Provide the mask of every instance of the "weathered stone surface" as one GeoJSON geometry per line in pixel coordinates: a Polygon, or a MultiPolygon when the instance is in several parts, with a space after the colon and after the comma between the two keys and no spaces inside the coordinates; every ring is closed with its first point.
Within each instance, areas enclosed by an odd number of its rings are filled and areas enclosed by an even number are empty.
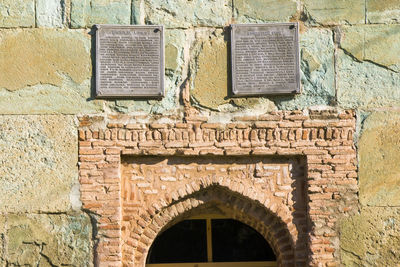
{"type": "Polygon", "coordinates": [[[311,22],[319,24],[333,25],[342,24],[350,24],[365,23],[365,0],[334,0],[336,1],[328,0],[304,0],[305,9],[308,13],[311,22]]]}
{"type": "Polygon", "coordinates": [[[368,108],[388,106],[400,106],[400,77],[398,73],[369,62],[357,62],[351,57],[347,55],[342,51],[338,51],[337,74],[337,98],[340,106],[346,108],[368,108]]]}
{"type": "Polygon", "coordinates": [[[400,0],[385,0],[384,2],[380,0],[366,0],[367,7],[366,5],[367,15],[367,21],[370,23],[398,23],[400,20],[400,0]]]}
{"type": "Polygon", "coordinates": [[[0,27],[35,27],[35,0],[14,1],[16,0],[2,0],[0,3],[0,27]]]}
{"type": "Polygon", "coordinates": [[[363,125],[362,132],[359,142],[359,174],[360,196],[360,201],[363,205],[376,206],[400,206],[400,168],[399,164],[400,160],[400,134],[400,113],[393,111],[391,112],[375,112],[368,116],[363,125]]]}
{"type": "Polygon", "coordinates": [[[400,71],[400,45],[398,41],[400,37],[400,25],[371,25],[369,26],[363,26],[343,27],[341,37],[341,47],[346,51],[361,61],[370,61],[387,67],[396,71],[400,71]]]}
{"type": "Polygon", "coordinates": [[[214,36],[209,41],[207,37],[204,41],[199,41],[194,50],[195,56],[197,57],[196,66],[192,66],[193,72],[197,71],[192,84],[191,96],[199,105],[214,109],[223,104],[228,103],[228,63],[227,59],[228,49],[227,44],[224,39],[222,31],[216,31],[214,36]]]}
{"type": "Polygon", "coordinates": [[[165,68],[169,70],[175,70],[178,66],[178,48],[172,44],[167,44],[165,48],[165,68]]]}
{"type": "Polygon", "coordinates": [[[42,214],[32,215],[6,215],[6,219],[0,227],[5,227],[4,236],[5,240],[4,247],[5,251],[0,257],[7,261],[9,266],[92,266],[93,259],[92,258],[91,228],[90,218],[86,215],[79,212],[74,214],[68,214],[50,215],[42,214]]]}
{"type": "Polygon", "coordinates": [[[131,0],[115,0],[111,1],[103,0],[71,0],[71,26],[74,28],[91,27],[95,24],[130,24],[131,20],[131,0]]]}
{"type": "Polygon", "coordinates": [[[63,25],[63,12],[62,1],[58,0],[37,0],[36,3],[36,20],[37,26],[42,27],[62,27],[63,25]]]}
{"type": "Polygon", "coordinates": [[[234,0],[234,6],[236,11],[237,17],[237,21],[241,23],[252,22],[285,22],[289,20],[292,16],[296,14],[297,10],[297,5],[296,1],[288,0],[254,0],[250,1],[244,0],[234,0]]]}
{"type": "Polygon", "coordinates": [[[351,26],[347,27],[341,27],[339,32],[336,34],[340,35],[340,47],[349,54],[350,54],[357,59],[357,60],[362,61],[364,60],[365,42],[364,43],[365,36],[365,32],[364,30],[366,26],[351,26]]]}
{"type": "Polygon", "coordinates": [[[365,33],[364,60],[366,60],[374,62],[392,69],[396,71],[400,71],[400,45],[399,41],[400,35],[400,25],[376,25],[365,29],[365,33]]]}
{"type": "Polygon", "coordinates": [[[166,76],[164,82],[165,90],[165,94],[163,98],[159,100],[116,100],[115,103],[110,103],[109,107],[113,110],[124,113],[137,113],[158,114],[168,115],[172,114],[176,114],[179,106],[178,99],[178,93],[179,87],[178,83],[181,78],[177,77],[166,76]]]}
{"type": "Polygon", "coordinates": [[[232,5],[231,0],[194,0],[192,1],[182,0],[162,1],[156,0],[144,0],[145,6],[145,20],[146,24],[161,24],[167,27],[174,27],[185,28],[193,26],[223,26],[228,25],[232,18],[232,5]]]}
{"type": "Polygon", "coordinates": [[[143,7],[142,0],[132,0],[131,13],[132,11],[132,24],[144,24],[144,22],[142,22],[144,18],[144,14],[142,14],[142,7],[141,9],[142,5],[143,7]]]}
{"type": "Polygon", "coordinates": [[[4,258],[5,252],[5,246],[6,242],[5,237],[5,233],[6,219],[5,215],[1,214],[0,217],[0,266],[6,266],[6,262],[4,258]]]}
{"type": "Polygon", "coordinates": [[[4,30],[0,31],[0,51],[4,52],[0,54],[0,71],[2,74],[0,77],[0,88],[4,88],[10,91],[14,91],[29,86],[40,84],[49,84],[57,86],[62,85],[63,80],[70,79],[79,84],[91,76],[90,41],[89,36],[82,31],[51,30],[37,29],[34,30],[11,30],[4,30]]]}
{"type": "Polygon", "coordinates": [[[9,91],[5,89],[0,89],[0,114],[67,114],[90,113],[99,112],[103,110],[103,104],[101,100],[90,100],[90,81],[88,80],[79,85],[70,80],[65,80],[60,87],[47,84],[31,86],[15,91],[9,91]]]}
{"type": "Polygon", "coordinates": [[[341,261],[343,266],[364,266],[368,267],[377,266],[397,266],[400,261],[400,230],[398,226],[400,221],[400,208],[377,208],[363,208],[360,215],[350,217],[341,222],[340,233],[341,261]]]}
{"type": "Polygon", "coordinates": [[[89,113],[102,110],[102,101],[91,101],[91,79],[90,36],[80,30],[29,29],[24,31],[16,30],[0,30],[0,50],[6,53],[0,53],[0,71],[4,75],[0,75],[0,114],[52,114],[56,113],[73,114],[84,112],[89,113]]]}
{"type": "Polygon", "coordinates": [[[334,79],[335,75],[334,66],[334,46],[332,38],[332,31],[325,29],[309,29],[300,36],[301,72],[302,93],[294,96],[278,97],[271,98],[279,108],[292,110],[293,109],[302,109],[317,105],[328,105],[332,103],[335,98],[334,79]]]}
{"type": "Polygon", "coordinates": [[[57,115],[33,116],[0,116],[0,204],[0,212],[35,212],[39,211],[46,212],[57,212],[70,210],[70,194],[72,184],[77,181],[77,135],[76,124],[73,116],[63,116],[57,115]]]}
{"type": "Polygon", "coordinates": [[[181,69],[184,63],[183,58],[183,51],[186,41],[186,36],[184,32],[180,30],[168,30],[168,28],[165,32],[165,67],[169,75],[172,70],[172,75],[179,75],[180,71],[178,68],[181,69]]]}
{"type": "Polygon", "coordinates": [[[243,112],[243,109],[246,109],[251,110],[253,116],[254,115],[258,113],[256,112],[262,110],[262,113],[268,112],[273,110],[277,110],[273,102],[266,98],[262,97],[257,97],[255,98],[251,97],[249,98],[232,98],[230,102],[232,104],[237,107],[242,108],[241,112],[243,112]]]}

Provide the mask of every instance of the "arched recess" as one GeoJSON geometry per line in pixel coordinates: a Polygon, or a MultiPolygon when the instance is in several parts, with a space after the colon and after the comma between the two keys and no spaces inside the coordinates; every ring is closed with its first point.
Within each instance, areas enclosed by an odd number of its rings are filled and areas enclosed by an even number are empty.
{"type": "Polygon", "coordinates": [[[282,220],[282,218],[260,203],[245,196],[220,185],[212,185],[201,189],[189,195],[182,197],[166,206],[157,213],[152,216],[150,222],[141,226],[141,231],[130,230],[135,232],[138,239],[134,246],[130,245],[123,250],[134,250],[133,258],[124,254],[124,265],[144,267],[147,255],[151,245],[155,239],[157,235],[174,224],[193,216],[212,213],[227,216],[251,226],[265,238],[272,248],[277,258],[278,266],[295,266],[295,241],[291,232],[287,221],[282,220]]]}

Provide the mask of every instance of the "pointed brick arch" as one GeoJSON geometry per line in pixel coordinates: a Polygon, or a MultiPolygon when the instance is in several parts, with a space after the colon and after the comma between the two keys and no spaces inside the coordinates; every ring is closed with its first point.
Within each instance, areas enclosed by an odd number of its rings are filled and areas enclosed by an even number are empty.
{"type": "Polygon", "coordinates": [[[258,202],[222,186],[215,185],[211,185],[198,191],[174,201],[169,205],[165,207],[153,217],[149,224],[145,227],[137,243],[138,247],[132,247],[129,249],[136,250],[134,257],[135,266],[144,266],[148,250],[158,234],[172,225],[192,215],[196,215],[219,209],[225,215],[249,225],[259,232],[266,239],[273,249],[276,255],[279,266],[293,266],[295,257],[295,249],[293,237],[290,232],[289,225],[282,220],[279,216],[258,202]]]}
{"type": "Polygon", "coordinates": [[[244,197],[274,213],[277,218],[286,223],[294,241],[296,241],[298,232],[295,226],[292,222],[292,217],[291,212],[288,207],[280,202],[276,201],[269,195],[261,193],[253,187],[253,184],[245,181],[237,182],[239,181],[233,181],[227,177],[222,177],[213,180],[208,177],[200,178],[200,179],[172,190],[167,194],[172,197],[168,199],[162,198],[153,203],[148,203],[148,209],[143,209],[140,217],[145,220],[146,224],[149,224],[155,213],[158,213],[175,203],[179,203],[182,199],[189,198],[194,194],[198,194],[199,192],[208,188],[217,186],[244,197]]]}
{"type": "MultiPolygon", "coordinates": [[[[306,212],[305,195],[298,192],[304,192],[304,181],[304,159],[296,158],[240,157],[228,157],[218,158],[202,157],[194,158],[170,156],[171,157],[126,157],[122,165],[122,238],[123,242],[122,249],[123,258],[126,265],[135,266],[145,261],[141,255],[146,253],[152,242],[161,229],[154,230],[157,225],[163,227],[191,209],[211,200],[227,207],[232,203],[240,202],[239,208],[251,211],[257,207],[260,212],[274,215],[273,217],[284,224],[285,230],[289,235],[288,239],[296,246],[299,238],[304,237],[306,212]],[[218,199],[218,195],[201,198],[201,192],[207,192],[211,188],[220,188],[219,192],[231,200],[218,199]],[[296,225],[296,218],[303,221],[302,226],[296,225]],[[231,192],[228,195],[221,192],[231,192]]],[[[270,230],[265,232],[265,238],[273,244],[275,239],[268,240],[268,234],[276,234],[270,230]]],[[[237,212],[242,218],[247,218],[244,214],[237,212]]],[[[258,222],[261,226],[264,219],[260,218],[258,222]]],[[[231,210],[239,210],[234,205],[231,210]]]]}

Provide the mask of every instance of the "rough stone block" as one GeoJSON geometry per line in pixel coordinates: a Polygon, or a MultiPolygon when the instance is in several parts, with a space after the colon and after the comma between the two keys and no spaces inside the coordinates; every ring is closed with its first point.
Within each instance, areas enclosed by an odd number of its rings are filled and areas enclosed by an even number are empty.
{"type": "Polygon", "coordinates": [[[289,21],[290,18],[296,14],[297,10],[297,5],[296,1],[288,0],[254,0],[250,1],[244,0],[235,0],[234,5],[236,12],[237,20],[239,23],[254,22],[284,22],[289,21]]]}
{"type": "Polygon", "coordinates": [[[60,86],[65,76],[79,84],[90,77],[91,73],[90,48],[90,40],[88,35],[81,31],[64,31],[56,30],[34,29],[36,30],[14,31],[4,30],[0,32],[0,51],[4,51],[0,55],[0,68],[3,74],[0,78],[0,88],[4,88],[11,91],[38,84],[51,84],[56,86],[60,86]]]}
{"type": "Polygon", "coordinates": [[[194,0],[192,1],[182,0],[162,1],[156,0],[144,0],[145,10],[145,20],[146,24],[161,24],[167,27],[172,27],[187,28],[193,26],[224,26],[228,25],[232,18],[232,5],[231,0],[194,0]]]}
{"type": "Polygon", "coordinates": [[[396,23],[400,22],[400,0],[385,0],[384,2],[381,0],[366,0],[367,7],[366,5],[367,15],[367,21],[370,23],[396,23]]]}
{"type": "Polygon", "coordinates": [[[340,105],[347,108],[366,107],[399,106],[400,102],[400,79],[398,72],[400,69],[400,46],[397,40],[400,38],[400,25],[371,25],[367,26],[341,27],[340,47],[345,51],[339,51],[338,56],[338,77],[337,81],[338,87],[338,100],[340,105]]]}
{"type": "Polygon", "coordinates": [[[334,67],[334,47],[331,30],[326,29],[309,29],[300,35],[301,72],[302,93],[298,95],[272,98],[279,108],[292,110],[295,109],[303,109],[317,105],[328,105],[332,103],[335,98],[334,79],[335,74],[334,67]]]}
{"type": "Polygon", "coordinates": [[[360,214],[347,218],[341,222],[340,231],[341,262],[343,266],[397,266],[400,261],[400,230],[398,226],[400,222],[400,208],[378,207],[373,208],[367,207],[362,209],[360,214]]]}
{"type": "Polygon", "coordinates": [[[91,44],[90,37],[85,31],[75,30],[31,29],[27,30],[0,30],[0,51],[5,52],[0,54],[0,68],[2,75],[0,75],[0,114],[64,113],[73,114],[80,112],[91,112],[101,109],[95,101],[87,102],[90,97],[91,62],[90,54],[91,44]]]}
{"type": "Polygon", "coordinates": [[[313,23],[329,25],[346,24],[356,24],[365,22],[365,0],[334,0],[336,1],[328,0],[304,0],[305,9],[309,16],[309,18],[313,23]]]}
{"type": "Polygon", "coordinates": [[[111,1],[101,0],[71,0],[71,26],[74,28],[91,27],[95,24],[130,24],[131,20],[131,0],[115,0],[111,1]]]}
{"type": "Polygon", "coordinates": [[[178,67],[178,49],[175,45],[171,44],[167,44],[165,47],[165,68],[168,70],[176,70],[178,67]]]}
{"type": "Polygon", "coordinates": [[[376,112],[367,117],[363,124],[361,136],[359,142],[359,172],[360,200],[361,204],[371,206],[400,206],[400,180],[399,178],[400,168],[399,164],[400,160],[400,146],[399,148],[400,138],[399,134],[400,128],[400,112],[376,112]]]}
{"type": "Polygon", "coordinates": [[[362,61],[364,60],[364,46],[365,32],[364,30],[366,26],[350,26],[348,27],[341,27],[339,31],[336,33],[334,33],[341,37],[339,38],[340,44],[340,48],[344,50],[349,54],[357,59],[357,60],[362,61]]]}
{"type": "Polygon", "coordinates": [[[340,47],[361,61],[370,61],[394,70],[396,71],[400,71],[400,45],[398,41],[400,37],[400,25],[370,25],[368,26],[342,27],[340,47]]]}
{"type": "Polygon", "coordinates": [[[35,27],[35,1],[33,0],[15,1],[17,0],[2,0],[0,3],[0,27],[35,27]]]}
{"type": "Polygon", "coordinates": [[[374,62],[392,69],[396,71],[400,71],[400,45],[399,41],[400,35],[400,25],[379,25],[368,27],[365,30],[365,39],[364,50],[365,52],[364,59],[369,61],[374,62]]]}
{"type": "Polygon", "coordinates": [[[77,182],[77,132],[74,117],[57,115],[37,116],[20,115],[22,116],[0,116],[0,199],[0,212],[62,212],[70,209],[70,194],[72,185],[77,182]]]}
{"type": "Polygon", "coordinates": [[[67,80],[61,86],[57,86],[46,84],[44,85],[40,84],[26,87],[26,88],[14,91],[10,91],[5,89],[0,89],[0,114],[67,114],[90,113],[99,112],[103,110],[101,100],[91,100],[90,85],[90,81],[88,80],[79,85],[71,81],[67,80]]]}
{"type": "Polygon", "coordinates": [[[69,214],[49,215],[43,214],[21,215],[6,215],[4,237],[6,241],[4,245],[5,252],[0,257],[7,261],[8,265],[17,266],[93,266],[91,235],[91,224],[90,219],[87,215],[80,213],[75,214],[69,214]]]}
{"type": "Polygon", "coordinates": [[[181,30],[168,30],[168,28],[165,32],[165,67],[169,75],[171,70],[175,75],[178,75],[182,66],[184,64],[183,60],[184,46],[186,41],[186,37],[185,33],[181,30]]]}
{"type": "Polygon", "coordinates": [[[337,99],[340,106],[346,108],[370,108],[388,106],[400,106],[400,77],[397,72],[392,71],[371,62],[357,62],[351,56],[347,55],[342,51],[338,51],[337,76],[337,99]]]}
{"type": "Polygon", "coordinates": [[[37,0],[36,3],[36,20],[37,26],[42,27],[58,27],[58,28],[63,26],[63,10],[62,1],[58,0],[37,0]]]}
{"type": "Polygon", "coordinates": [[[192,71],[195,75],[192,85],[191,96],[195,101],[197,103],[208,108],[217,109],[220,105],[228,103],[228,66],[227,55],[229,50],[223,34],[222,30],[218,30],[208,36],[204,36],[199,39],[192,52],[193,56],[197,58],[195,61],[197,65],[192,64],[192,71]]]}

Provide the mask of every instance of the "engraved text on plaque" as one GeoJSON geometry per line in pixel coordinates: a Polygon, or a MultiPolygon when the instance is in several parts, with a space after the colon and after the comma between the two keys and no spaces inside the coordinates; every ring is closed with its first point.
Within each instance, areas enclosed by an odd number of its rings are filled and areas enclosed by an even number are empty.
{"type": "Polygon", "coordinates": [[[299,55],[298,40],[298,23],[280,23],[278,24],[244,24],[232,25],[232,44],[231,51],[232,61],[233,95],[240,96],[270,94],[285,94],[300,93],[300,87],[299,55]]]}
{"type": "Polygon", "coordinates": [[[163,55],[163,26],[131,26],[109,25],[97,25],[96,40],[96,92],[98,97],[161,97],[163,93],[164,68],[163,55]]]}

